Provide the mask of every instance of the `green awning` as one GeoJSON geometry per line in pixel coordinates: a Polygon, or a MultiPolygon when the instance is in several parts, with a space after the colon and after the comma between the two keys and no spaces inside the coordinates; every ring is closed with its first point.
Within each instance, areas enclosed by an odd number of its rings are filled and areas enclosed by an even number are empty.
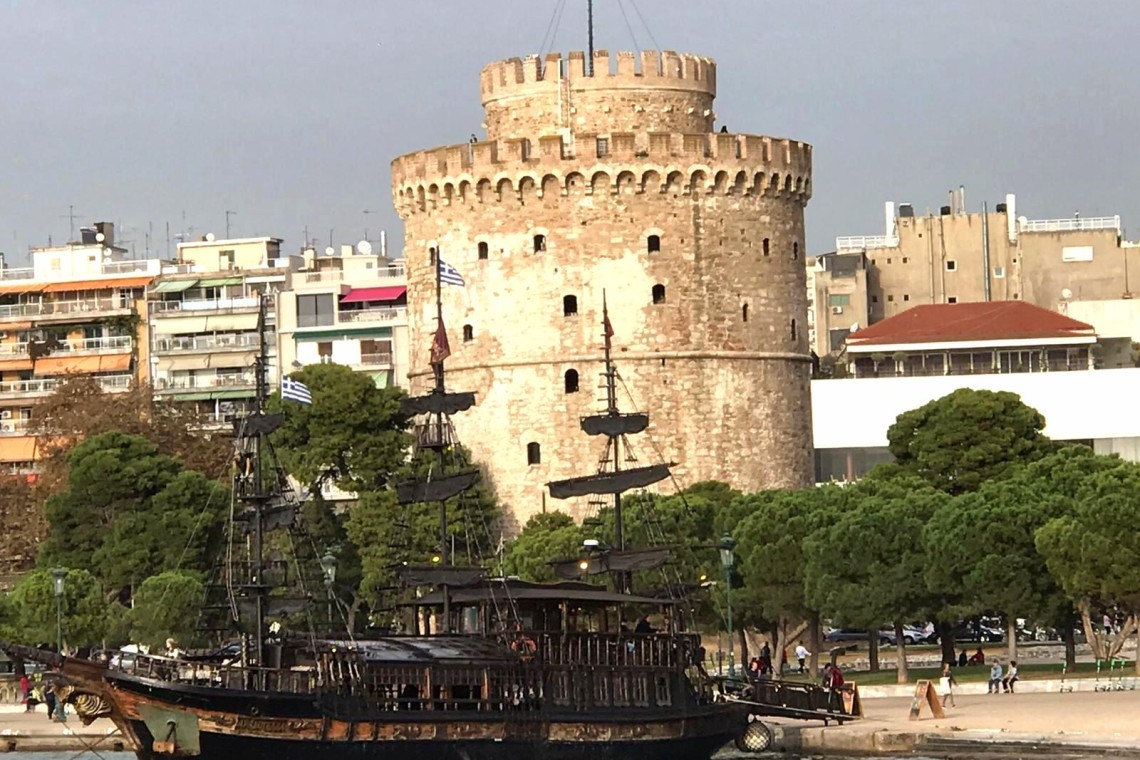
{"type": "Polygon", "coordinates": [[[383,338],[392,337],[392,327],[362,327],[360,328],[337,328],[325,330],[299,330],[293,334],[294,341],[321,341],[372,337],[383,338]]]}
{"type": "Polygon", "coordinates": [[[241,277],[231,277],[208,278],[200,280],[198,284],[200,288],[229,286],[232,285],[240,285],[243,280],[241,277]]]}
{"type": "Polygon", "coordinates": [[[151,289],[151,293],[173,293],[182,292],[196,285],[199,281],[196,279],[188,280],[173,280],[161,282],[151,289]]]}
{"type": "Polygon", "coordinates": [[[175,393],[170,395],[171,400],[182,401],[225,400],[233,399],[252,398],[256,395],[254,390],[244,390],[226,389],[228,390],[204,391],[199,391],[183,394],[175,393]]]}
{"type": "Polygon", "coordinates": [[[386,370],[370,374],[377,388],[385,388],[389,387],[390,372],[386,370]]]}

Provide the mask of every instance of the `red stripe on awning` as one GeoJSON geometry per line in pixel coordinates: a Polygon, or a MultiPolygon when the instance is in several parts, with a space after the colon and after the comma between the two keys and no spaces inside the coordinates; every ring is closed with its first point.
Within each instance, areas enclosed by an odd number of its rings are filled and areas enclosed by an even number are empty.
{"type": "Polygon", "coordinates": [[[406,286],[389,286],[385,287],[359,288],[351,290],[341,299],[341,303],[354,303],[374,301],[395,301],[404,296],[407,290],[406,286]]]}

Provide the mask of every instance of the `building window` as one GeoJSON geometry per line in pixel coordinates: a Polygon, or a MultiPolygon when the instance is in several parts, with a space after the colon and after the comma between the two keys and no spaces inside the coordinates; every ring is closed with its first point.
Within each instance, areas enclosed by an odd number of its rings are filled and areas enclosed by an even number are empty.
{"type": "Polygon", "coordinates": [[[1012,297],[1014,301],[1015,300],[1019,300],[1019,293],[1014,293],[1012,297]]]}
{"type": "Polygon", "coordinates": [[[531,442],[527,444],[527,461],[528,465],[536,465],[541,463],[541,454],[540,445],[536,442],[531,442]]]}
{"type": "Polygon", "coordinates": [[[799,246],[798,242],[793,242],[792,259],[797,261],[799,252],[799,246]]]}
{"type": "Polygon", "coordinates": [[[894,301],[894,297],[893,294],[888,294],[887,296],[887,300],[888,302],[892,302],[894,301]]]}
{"type": "Polygon", "coordinates": [[[596,149],[597,157],[601,158],[609,155],[609,139],[604,137],[598,137],[596,140],[596,149]]]}
{"type": "Polygon", "coordinates": [[[946,271],[956,271],[956,260],[946,260],[946,271]]]}
{"type": "Polygon", "coordinates": [[[948,303],[953,304],[957,303],[957,298],[955,297],[948,297],[947,300],[948,303]]]}
{"type": "Polygon", "coordinates": [[[665,302],[666,293],[664,284],[655,284],[652,289],[652,302],[655,304],[660,304],[665,302]]]}
{"type": "Polygon", "coordinates": [[[749,315],[749,307],[747,303],[742,306],[742,321],[747,323],[749,315]]]}
{"type": "Polygon", "coordinates": [[[436,248],[432,246],[429,250],[429,262],[434,265],[436,262],[436,248]]]}
{"type": "Polygon", "coordinates": [[[996,266],[993,270],[994,277],[998,279],[1004,278],[1005,274],[1004,271],[1004,267],[1000,266],[996,266]]]}
{"type": "Polygon", "coordinates": [[[563,297],[563,306],[564,316],[572,316],[577,315],[578,311],[576,295],[567,295],[563,297]]]}
{"type": "Polygon", "coordinates": [[[489,246],[487,242],[483,241],[484,242],[479,242],[477,247],[478,253],[478,259],[483,260],[488,259],[489,253],[489,246]]]}
{"type": "Polygon", "coordinates": [[[533,237],[533,249],[535,253],[546,251],[547,247],[546,235],[538,234],[533,237]]]}
{"type": "Polygon", "coordinates": [[[462,329],[463,339],[464,342],[469,342],[473,340],[473,326],[469,324],[465,324],[462,329]]]}
{"type": "Polygon", "coordinates": [[[790,324],[790,337],[791,341],[795,342],[798,338],[797,321],[795,318],[792,318],[790,324]]]}
{"type": "Polygon", "coordinates": [[[330,326],[334,324],[335,318],[335,306],[333,294],[319,294],[315,295],[296,295],[298,327],[330,326]]]}
{"type": "Polygon", "coordinates": [[[892,264],[893,262],[892,258],[888,257],[886,260],[886,264],[892,264]]]}
{"type": "Polygon", "coordinates": [[[850,305],[850,294],[829,294],[828,299],[828,304],[831,306],[846,306],[850,305]]]}
{"type": "Polygon", "coordinates": [[[768,256],[770,252],[770,242],[769,238],[764,238],[762,241],[762,252],[763,256],[768,256]]]}
{"type": "Polygon", "coordinates": [[[649,254],[661,252],[661,243],[659,235],[650,235],[647,240],[647,250],[649,254]]]}
{"type": "Polygon", "coordinates": [[[332,363],[333,345],[331,341],[323,341],[317,343],[317,352],[321,363],[332,363]]]}
{"type": "Polygon", "coordinates": [[[879,299],[877,295],[872,295],[871,298],[871,302],[874,303],[878,303],[879,299]]]}
{"type": "Polygon", "coordinates": [[[219,252],[219,269],[231,269],[234,267],[235,259],[235,250],[223,250],[219,252]]]}
{"type": "Polygon", "coordinates": [[[903,257],[902,259],[902,263],[905,264],[907,264],[909,260],[908,257],[903,257]]]}
{"type": "Polygon", "coordinates": [[[902,299],[904,302],[908,302],[909,300],[909,294],[904,294],[902,299]]]}
{"type": "Polygon", "coordinates": [[[579,373],[574,369],[570,369],[565,372],[564,381],[565,393],[568,394],[577,393],[579,390],[579,373]]]}

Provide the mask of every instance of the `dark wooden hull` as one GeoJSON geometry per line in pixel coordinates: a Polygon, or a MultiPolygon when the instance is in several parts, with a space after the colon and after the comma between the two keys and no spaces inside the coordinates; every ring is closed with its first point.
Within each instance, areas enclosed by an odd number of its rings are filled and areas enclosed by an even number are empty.
{"type": "Polygon", "coordinates": [[[195,754],[208,760],[341,760],[702,760],[739,735],[747,722],[747,708],[726,703],[676,708],[562,712],[537,709],[506,711],[395,710],[370,715],[357,713],[352,704],[312,695],[272,694],[186,686],[114,674],[104,684],[115,707],[113,718],[135,742],[140,759],[153,760],[166,756],[155,751],[155,743],[172,739],[179,753],[195,754]],[[159,735],[171,720],[178,724],[174,734],[159,735]]]}

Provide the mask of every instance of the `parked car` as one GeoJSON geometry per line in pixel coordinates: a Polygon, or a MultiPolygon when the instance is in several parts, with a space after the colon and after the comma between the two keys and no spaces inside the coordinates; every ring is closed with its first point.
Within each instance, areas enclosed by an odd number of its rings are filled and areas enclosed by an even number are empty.
{"type": "MultiPolygon", "coordinates": [[[[1005,635],[1001,629],[977,622],[971,621],[959,621],[952,630],[954,641],[965,643],[994,643],[1004,641],[1005,635]]],[[[933,632],[926,637],[926,643],[938,643],[940,639],[937,633],[933,632]]]]}
{"type": "MultiPolygon", "coordinates": [[[[906,645],[925,642],[928,634],[922,629],[908,625],[903,625],[903,640],[906,645]]],[[[879,632],[881,642],[896,646],[897,640],[895,630],[893,629],[884,629],[879,632]]]]}
{"type": "Polygon", "coordinates": [[[824,638],[825,642],[830,643],[850,643],[867,642],[869,638],[867,630],[844,628],[839,628],[828,631],[824,638]]]}

